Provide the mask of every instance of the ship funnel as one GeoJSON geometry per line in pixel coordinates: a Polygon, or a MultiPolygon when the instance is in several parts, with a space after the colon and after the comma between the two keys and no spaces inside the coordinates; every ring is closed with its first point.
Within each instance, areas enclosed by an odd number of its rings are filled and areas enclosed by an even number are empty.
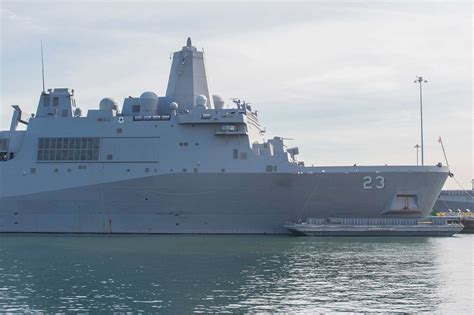
{"type": "Polygon", "coordinates": [[[196,49],[192,44],[191,38],[188,37],[186,44],[181,50],[174,53],[170,73],[169,80],[166,92],[166,99],[168,103],[175,102],[180,105],[178,111],[183,113],[187,110],[192,110],[196,105],[195,100],[200,95],[206,96],[207,101],[207,108],[213,108],[208,86],[207,77],[204,60],[204,53],[196,49]]]}

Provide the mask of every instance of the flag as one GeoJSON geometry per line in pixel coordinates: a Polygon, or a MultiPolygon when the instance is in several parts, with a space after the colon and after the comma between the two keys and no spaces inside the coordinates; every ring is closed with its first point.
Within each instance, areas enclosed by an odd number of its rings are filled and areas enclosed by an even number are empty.
{"type": "Polygon", "coordinates": [[[438,142],[438,143],[442,144],[442,140],[441,137],[439,137],[438,142]]]}

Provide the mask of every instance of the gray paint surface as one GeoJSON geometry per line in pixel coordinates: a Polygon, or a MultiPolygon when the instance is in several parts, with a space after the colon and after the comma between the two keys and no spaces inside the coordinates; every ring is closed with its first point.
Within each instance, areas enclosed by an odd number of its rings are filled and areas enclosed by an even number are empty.
{"type": "MultiPolygon", "coordinates": [[[[288,233],[282,224],[312,217],[423,217],[429,214],[448,175],[448,168],[438,166],[358,166],[306,167],[290,151],[281,137],[268,138],[259,122],[257,113],[247,104],[237,101],[237,108],[213,108],[208,88],[203,56],[189,43],[174,56],[167,96],[154,99],[126,98],[121,114],[106,106],[90,112],[84,117],[79,115],[72,89],[52,89],[42,93],[36,116],[29,119],[27,131],[8,130],[0,132],[0,139],[8,139],[9,147],[4,153],[7,161],[0,162],[0,232],[143,233],[288,233]],[[96,160],[38,160],[39,140],[46,138],[61,138],[60,144],[81,137],[100,138],[99,154],[96,160]],[[198,104],[193,100],[202,94],[208,99],[208,104],[198,104]],[[178,109],[173,108],[172,102],[178,102],[178,109]]],[[[60,147],[59,151],[83,150],[60,147]]]]}

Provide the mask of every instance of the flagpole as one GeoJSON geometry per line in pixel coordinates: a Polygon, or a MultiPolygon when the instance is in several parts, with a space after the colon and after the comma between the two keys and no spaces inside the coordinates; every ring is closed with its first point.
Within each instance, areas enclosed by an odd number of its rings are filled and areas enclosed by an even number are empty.
{"type": "Polygon", "coordinates": [[[419,164],[419,150],[420,146],[421,145],[417,144],[413,147],[416,149],[416,155],[417,167],[419,164]]]}
{"type": "Polygon", "coordinates": [[[446,154],[445,149],[443,144],[442,139],[443,138],[439,137],[438,141],[441,145],[442,149],[445,159],[448,169],[449,168],[449,164],[446,154]]]}

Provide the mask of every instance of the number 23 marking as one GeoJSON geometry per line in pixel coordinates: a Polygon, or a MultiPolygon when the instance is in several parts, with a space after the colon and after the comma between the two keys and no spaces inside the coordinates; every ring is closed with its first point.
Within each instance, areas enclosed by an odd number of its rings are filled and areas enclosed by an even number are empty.
{"type": "Polygon", "coordinates": [[[375,184],[375,188],[379,189],[383,189],[385,187],[384,178],[383,176],[376,176],[374,181],[371,176],[366,176],[364,177],[363,178],[363,189],[372,189],[374,188],[373,184],[375,184]]]}

